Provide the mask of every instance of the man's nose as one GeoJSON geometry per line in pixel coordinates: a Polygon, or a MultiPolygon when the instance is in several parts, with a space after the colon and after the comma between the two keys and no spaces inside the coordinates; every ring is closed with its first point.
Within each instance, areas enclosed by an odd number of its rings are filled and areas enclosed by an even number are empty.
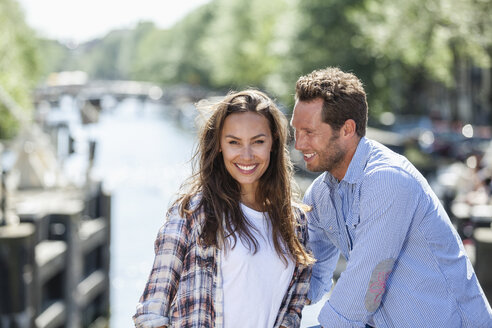
{"type": "Polygon", "coordinates": [[[301,150],[303,145],[303,139],[300,135],[300,134],[296,132],[295,135],[295,142],[294,146],[296,150],[301,150]]]}

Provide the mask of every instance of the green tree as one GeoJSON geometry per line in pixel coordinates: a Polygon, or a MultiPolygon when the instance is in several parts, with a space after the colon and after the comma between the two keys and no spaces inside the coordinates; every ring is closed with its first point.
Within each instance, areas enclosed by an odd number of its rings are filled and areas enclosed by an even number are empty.
{"type": "Polygon", "coordinates": [[[210,85],[210,68],[208,64],[208,59],[202,50],[201,43],[207,30],[207,27],[214,16],[209,3],[197,9],[183,19],[170,29],[165,31],[159,30],[154,30],[146,35],[141,41],[137,49],[138,61],[136,72],[136,76],[142,77],[149,76],[150,80],[167,84],[183,83],[208,86],[210,85]]]}
{"type": "Polygon", "coordinates": [[[234,1],[216,0],[215,5],[219,13],[210,26],[209,32],[204,43],[205,50],[211,62],[212,70],[212,77],[214,85],[225,88],[241,88],[247,86],[266,88],[269,84],[274,85],[273,77],[280,68],[283,42],[285,41],[282,34],[282,21],[288,8],[288,3],[283,0],[273,0],[268,2],[257,0],[245,1],[247,0],[234,1]]]}
{"type": "Polygon", "coordinates": [[[388,96],[383,88],[379,87],[375,75],[380,68],[376,67],[376,59],[364,49],[360,37],[360,27],[350,19],[350,13],[355,10],[360,10],[363,6],[365,0],[298,0],[297,4],[299,15],[297,24],[297,32],[292,42],[290,57],[290,70],[285,71],[285,79],[291,81],[291,95],[293,92],[294,84],[298,76],[309,73],[314,70],[332,66],[339,67],[344,70],[354,72],[363,82],[369,95],[370,115],[375,115],[384,110],[388,102],[388,96]]]}
{"type": "Polygon", "coordinates": [[[430,1],[416,0],[366,0],[364,12],[353,12],[353,21],[358,23],[365,38],[369,41],[370,51],[376,56],[387,56],[392,59],[397,58],[407,65],[414,67],[421,67],[433,77],[449,85],[454,83],[453,71],[456,57],[469,57],[481,66],[490,67],[491,62],[490,53],[492,42],[492,1],[488,0],[473,1],[465,0],[434,0],[430,1]]]}
{"type": "Polygon", "coordinates": [[[70,51],[71,55],[65,70],[79,70],[87,72],[91,79],[125,79],[124,71],[121,71],[119,65],[122,45],[127,35],[131,31],[127,30],[117,30],[109,32],[104,38],[93,40],[81,45],[70,51]]]}
{"type": "Polygon", "coordinates": [[[38,41],[37,51],[39,59],[40,71],[41,80],[47,78],[50,73],[55,72],[66,70],[67,65],[69,61],[69,49],[58,41],[43,38],[39,38],[38,41]]]}
{"type": "MultiPolygon", "coordinates": [[[[31,92],[38,79],[40,71],[36,47],[37,43],[32,30],[25,24],[25,20],[23,14],[15,0],[0,0],[0,84],[5,91],[23,110],[29,111],[31,108],[31,92]]],[[[18,127],[18,122],[12,116],[4,104],[0,102],[0,139],[10,138],[14,136],[18,127]]]]}
{"type": "MultiPolygon", "coordinates": [[[[350,12],[351,21],[358,25],[361,32],[361,42],[370,54],[376,58],[389,62],[400,71],[394,76],[382,77],[382,84],[403,99],[400,103],[407,111],[419,109],[422,114],[429,100],[419,96],[433,83],[441,83],[455,92],[462,79],[461,66],[472,64],[489,70],[491,66],[492,44],[492,1],[488,0],[433,0],[429,1],[417,0],[365,0],[363,8],[350,12]]],[[[454,99],[452,106],[459,102],[454,99]]]]}
{"type": "Polygon", "coordinates": [[[168,30],[160,30],[155,28],[144,36],[137,46],[136,53],[137,60],[133,66],[132,77],[137,80],[144,80],[156,82],[167,82],[168,76],[165,66],[165,60],[169,51],[171,46],[169,41],[168,30]]]}
{"type": "MultiPolygon", "coordinates": [[[[111,31],[105,36],[101,38],[92,40],[67,51],[66,56],[60,58],[59,65],[50,67],[60,70],[79,70],[87,72],[90,78],[95,79],[107,79],[111,80],[120,79],[131,79],[136,73],[137,63],[141,60],[137,54],[137,50],[142,39],[144,38],[155,29],[154,24],[150,22],[141,22],[133,29],[124,29],[111,31]]],[[[48,50],[55,51],[52,46],[48,50]]]]}

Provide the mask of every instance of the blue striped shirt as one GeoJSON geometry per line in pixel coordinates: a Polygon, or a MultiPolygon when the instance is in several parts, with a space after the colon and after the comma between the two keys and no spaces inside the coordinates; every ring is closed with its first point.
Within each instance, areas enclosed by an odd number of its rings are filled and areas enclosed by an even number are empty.
{"type": "Polygon", "coordinates": [[[492,327],[492,311],[485,297],[460,239],[438,199],[425,179],[407,159],[376,142],[362,137],[343,180],[339,182],[329,173],[325,172],[316,179],[306,192],[304,201],[313,208],[308,214],[310,246],[317,260],[313,270],[308,298],[316,302],[331,289],[333,272],[340,253],[347,259],[347,267],[338,280],[329,299],[320,312],[318,319],[323,327],[365,327],[366,323],[379,327],[492,327]]]}

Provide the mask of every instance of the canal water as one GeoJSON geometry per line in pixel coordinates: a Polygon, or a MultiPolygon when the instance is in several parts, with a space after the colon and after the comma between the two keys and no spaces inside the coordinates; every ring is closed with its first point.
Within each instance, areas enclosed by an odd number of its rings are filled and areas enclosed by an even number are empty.
{"type": "MultiPolygon", "coordinates": [[[[153,244],[159,227],[163,224],[165,213],[181,184],[191,172],[190,160],[195,144],[195,134],[188,128],[180,128],[176,122],[164,114],[166,108],[150,103],[144,103],[128,98],[111,111],[104,112],[100,117],[99,123],[91,128],[91,133],[97,141],[96,159],[93,174],[102,178],[105,186],[112,193],[111,260],[111,316],[110,327],[133,327],[131,317],[135,310],[135,306],[142,292],[152,265],[154,253],[153,244]]],[[[316,317],[322,304],[305,307],[302,327],[309,327],[317,324],[316,317]]]]}

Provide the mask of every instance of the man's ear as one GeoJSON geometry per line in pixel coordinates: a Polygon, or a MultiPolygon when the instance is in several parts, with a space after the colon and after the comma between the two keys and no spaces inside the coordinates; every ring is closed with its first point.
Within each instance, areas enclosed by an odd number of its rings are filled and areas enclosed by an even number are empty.
{"type": "Polygon", "coordinates": [[[356,134],[356,124],[354,120],[350,119],[347,119],[341,129],[343,137],[344,136],[348,136],[348,137],[352,136],[356,134]]]}

